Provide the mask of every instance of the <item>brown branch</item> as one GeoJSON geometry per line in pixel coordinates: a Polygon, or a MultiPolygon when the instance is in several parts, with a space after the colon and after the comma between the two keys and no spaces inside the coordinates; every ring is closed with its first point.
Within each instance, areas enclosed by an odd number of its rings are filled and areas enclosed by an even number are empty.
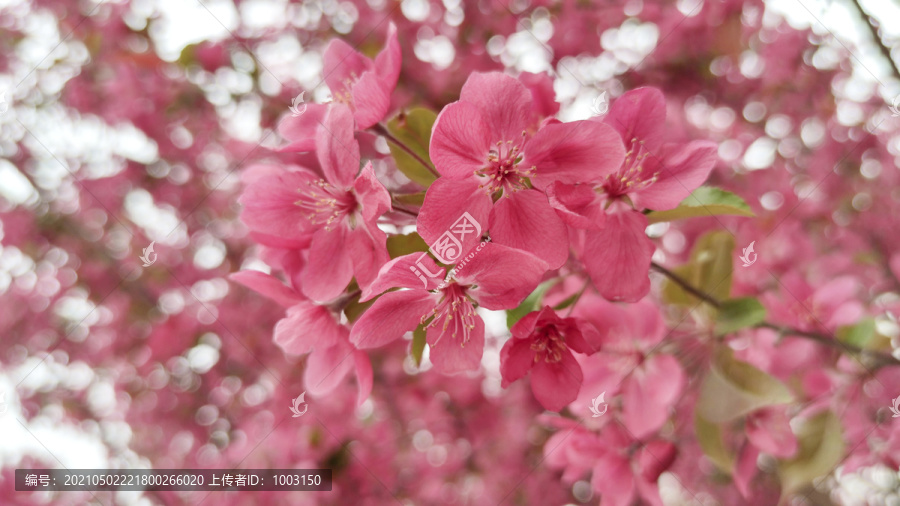
{"type": "Polygon", "coordinates": [[[719,308],[722,303],[712,296],[700,290],[693,286],[685,279],[655,262],[651,262],[651,267],[659,272],[663,274],[674,282],[687,292],[714,307],[719,308]]]}
{"type": "Polygon", "coordinates": [[[383,125],[379,123],[371,127],[372,131],[382,136],[402,149],[417,161],[436,177],[440,177],[440,175],[431,165],[431,164],[423,159],[409,147],[390,133],[383,125]]]}
{"type": "MultiPolygon", "coordinates": [[[[761,322],[753,327],[760,328],[766,328],[777,331],[781,335],[802,337],[833,348],[856,354],[876,368],[888,365],[900,365],[900,361],[890,354],[876,351],[863,349],[840,341],[833,336],[774,324],[769,322],[761,322]]],[[[716,308],[722,307],[721,301],[693,286],[683,278],[655,262],[651,262],[651,268],[663,274],[687,292],[704,302],[716,308]]]]}
{"type": "Polygon", "coordinates": [[[883,57],[888,61],[893,74],[896,79],[900,81],[900,68],[892,57],[891,50],[884,42],[881,38],[875,24],[882,25],[876,19],[865,11],[858,0],[851,0],[859,12],[875,43],[879,49],[883,57]]]}

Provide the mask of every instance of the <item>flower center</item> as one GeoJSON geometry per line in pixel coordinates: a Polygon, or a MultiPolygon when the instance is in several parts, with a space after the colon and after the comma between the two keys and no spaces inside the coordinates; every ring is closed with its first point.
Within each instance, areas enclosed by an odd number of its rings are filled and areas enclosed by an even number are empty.
{"type": "Polygon", "coordinates": [[[313,225],[324,225],[325,230],[331,230],[334,223],[353,213],[357,207],[357,202],[352,192],[338,189],[323,179],[315,181],[308,181],[306,188],[301,187],[298,191],[300,195],[300,199],[294,203],[309,213],[307,217],[313,225]]]}
{"type": "Polygon", "coordinates": [[[441,322],[441,335],[432,347],[436,346],[448,329],[452,327],[451,337],[455,340],[459,334],[463,337],[459,345],[464,348],[471,338],[471,332],[475,327],[476,312],[474,307],[467,295],[465,288],[453,282],[441,290],[443,295],[440,301],[430,312],[422,316],[421,323],[425,323],[428,318],[433,316],[432,320],[425,328],[436,326],[441,322]]]}
{"type": "Polygon", "coordinates": [[[524,131],[518,144],[511,140],[497,142],[496,147],[491,149],[487,156],[487,165],[473,172],[475,175],[481,177],[483,182],[479,186],[488,195],[492,195],[498,191],[503,190],[508,193],[514,192],[528,188],[525,180],[535,174],[535,166],[523,170],[518,167],[522,159],[520,144],[524,144],[526,134],[524,131]]]}
{"type": "Polygon", "coordinates": [[[547,325],[539,328],[535,330],[535,337],[531,345],[531,350],[535,351],[534,362],[537,363],[542,359],[549,363],[558,363],[562,358],[562,354],[566,349],[565,340],[555,325],[547,325]]]}
{"type": "Polygon", "coordinates": [[[659,171],[650,174],[644,171],[644,163],[650,154],[644,147],[644,142],[633,138],[631,142],[631,148],[626,154],[625,160],[617,173],[608,175],[601,185],[609,196],[614,198],[649,187],[658,180],[659,171]]]}
{"type": "Polygon", "coordinates": [[[352,73],[342,81],[341,85],[342,85],[341,89],[332,91],[332,100],[335,102],[344,104],[352,107],[353,105],[352,88],[359,79],[359,76],[354,73],[352,73]]]}

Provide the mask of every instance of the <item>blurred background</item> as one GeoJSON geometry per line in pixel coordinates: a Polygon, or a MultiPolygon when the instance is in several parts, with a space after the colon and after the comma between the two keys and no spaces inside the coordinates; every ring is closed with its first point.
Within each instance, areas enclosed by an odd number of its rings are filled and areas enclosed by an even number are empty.
{"type": "MultiPolygon", "coordinates": [[[[681,110],[676,120],[696,137],[716,140],[727,168],[713,177],[751,189],[753,208],[776,211],[786,196],[766,190],[768,184],[804,186],[795,169],[817,161],[796,162],[787,135],[816,148],[828,137],[837,142],[860,141],[851,127],[869,127],[877,133],[866,146],[883,154],[876,163],[853,156],[855,183],[836,181],[847,198],[833,221],[845,227],[866,226],[884,236],[879,249],[893,251],[897,199],[874,211],[872,188],[897,189],[877,177],[898,167],[900,141],[890,107],[900,93],[896,44],[900,37],[900,2],[889,0],[654,1],[406,0],[315,1],[259,0],[0,0],[0,504],[252,504],[261,500],[277,504],[494,504],[521,482],[512,504],[597,503],[583,480],[567,488],[550,469],[523,476],[539,460],[547,432],[532,423],[538,409],[525,388],[500,389],[498,344],[486,350],[483,371],[462,381],[447,381],[409,365],[403,341],[373,354],[376,373],[374,396],[356,409],[353,381],[328,397],[309,401],[318,418],[291,419],[289,407],[302,390],[303,359],[287,356],[271,341],[272,328],[284,312],[259,296],[227,280],[227,274],[246,268],[266,269],[239,218],[240,169],[256,161],[302,162],[304,155],[276,151],[284,143],[276,128],[300,91],[307,101],[326,102],[331,93],[322,82],[322,49],[332,37],[340,37],[370,56],[382,47],[389,20],[399,27],[404,65],[393,109],[416,103],[437,110],[455,98],[471,70],[551,72],[563,120],[585,119],[601,92],[615,96],[640,85],[659,86],[681,110]],[[235,494],[177,493],[15,493],[12,470],[27,467],[108,468],[238,468],[335,468],[335,492],[235,494]],[[148,267],[142,259],[152,242],[155,259],[148,267]],[[882,219],[857,218],[865,210],[882,219]]],[[[838,503],[863,504],[876,490],[884,504],[899,504],[897,469],[874,468],[829,484],[838,503]]],[[[664,475],[661,482],[668,504],[691,504],[695,500],[664,475]]]]}

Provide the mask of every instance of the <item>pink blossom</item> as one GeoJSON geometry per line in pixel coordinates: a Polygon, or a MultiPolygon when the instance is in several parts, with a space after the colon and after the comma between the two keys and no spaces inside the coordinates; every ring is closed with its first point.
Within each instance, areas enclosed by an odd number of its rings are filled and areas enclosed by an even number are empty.
{"type": "Polygon", "coordinates": [[[624,142],[627,150],[624,161],[618,168],[606,174],[593,193],[588,187],[572,186],[561,180],[547,189],[550,201],[561,217],[569,226],[584,230],[580,256],[594,284],[603,296],[611,300],[635,302],[647,294],[650,287],[647,273],[655,247],[644,231],[648,223],[641,209],[667,210],[675,207],[706,180],[716,161],[716,145],[706,141],[694,141],[686,145],[663,144],[666,117],[665,100],[661,92],[653,88],[640,88],[626,93],[614,101],[603,122],[617,131],[624,142]]]}
{"type": "Polygon", "coordinates": [[[321,396],[333,391],[351,369],[355,370],[359,387],[358,403],[362,403],[368,396],[372,387],[372,370],[370,362],[365,353],[354,348],[349,341],[349,331],[346,326],[340,324],[336,315],[325,306],[316,305],[272,276],[258,271],[247,270],[232,274],[230,278],[267,297],[288,310],[286,316],[275,325],[274,342],[286,353],[292,355],[309,355],[307,366],[304,371],[304,383],[309,394],[321,396]]]}
{"type": "Polygon", "coordinates": [[[512,336],[501,349],[501,371],[504,388],[532,371],[531,387],[535,397],[547,410],[558,411],[576,399],[583,380],[582,370],[571,351],[588,355],[592,354],[600,348],[600,336],[596,329],[589,323],[572,318],[560,318],[548,305],[541,310],[529,313],[510,329],[512,336]]]}
{"type": "Polygon", "coordinates": [[[445,107],[435,123],[430,146],[431,158],[442,177],[429,187],[418,220],[419,233],[429,244],[436,239],[464,212],[468,212],[480,223],[487,224],[494,242],[528,251],[547,261],[551,268],[559,268],[568,257],[568,242],[563,224],[553,211],[541,189],[556,181],[571,183],[596,180],[615,170],[621,164],[623,149],[613,129],[595,122],[547,123],[536,132],[527,130],[534,116],[532,93],[518,80],[502,73],[472,73],[461,91],[460,100],[445,107]]]}
{"type": "Polygon", "coordinates": [[[388,258],[385,246],[386,236],[376,225],[376,220],[390,208],[390,195],[376,178],[370,162],[359,172],[359,146],[353,135],[353,119],[347,106],[337,105],[331,108],[316,135],[316,153],[324,178],[307,169],[281,169],[269,166],[258,167],[247,172],[243,178],[247,187],[240,200],[244,207],[242,218],[254,231],[279,238],[273,245],[284,247],[295,247],[309,241],[307,265],[302,273],[300,287],[304,294],[314,300],[327,301],[339,295],[355,276],[360,286],[365,286],[373,279],[378,269],[388,258]]]}
{"type": "MultiPolygon", "coordinates": [[[[398,287],[407,289],[383,294],[376,301],[353,326],[350,336],[351,342],[363,349],[384,346],[420,325],[425,325],[427,342],[431,347],[431,359],[437,371],[450,374],[478,368],[484,347],[484,323],[475,310],[476,305],[493,310],[512,309],[534,289],[547,269],[547,263],[526,252],[488,242],[478,254],[473,257],[455,280],[439,290],[433,291],[439,283],[432,277],[424,288],[421,279],[410,270],[422,256],[419,252],[395,258],[382,267],[377,278],[364,293],[361,300],[365,301],[388,289],[398,287]]],[[[421,260],[430,273],[439,270],[432,259],[426,256],[421,260]]]]}
{"type": "Polygon", "coordinates": [[[648,300],[628,305],[614,304],[586,292],[572,314],[592,324],[602,335],[603,349],[590,357],[578,356],[581,367],[590,372],[585,375],[583,386],[577,398],[571,405],[572,409],[583,410],[597,394],[605,391],[607,401],[621,394],[622,421],[636,438],[643,439],[661,428],[670,416],[670,410],[678,401],[686,382],[686,376],[681,366],[673,356],[660,352],[658,347],[667,334],[665,323],[657,308],[648,300]]]}

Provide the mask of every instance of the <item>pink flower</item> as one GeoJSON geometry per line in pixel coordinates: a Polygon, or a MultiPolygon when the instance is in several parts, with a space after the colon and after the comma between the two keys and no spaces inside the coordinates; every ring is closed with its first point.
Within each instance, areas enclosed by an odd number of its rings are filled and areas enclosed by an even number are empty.
{"type": "MultiPolygon", "coordinates": [[[[469,212],[479,223],[486,224],[494,242],[528,251],[547,261],[551,268],[559,268],[568,257],[568,242],[565,228],[548,203],[541,189],[556,181],[571,183],[597,180],[620,166],[624,150],[614,131],[608,126],[588,121],[566,123],[546,122],[533,136],[527,129],[538,113],[549,108],[533,106],[532,92],[516,78],[495,73],[472,73],[462,89],[459,101],[444,107],[434,126],[430,147],[431,159],[442,176],[429,187],[418,221],[418,232],[430,245],[464,212],[469,212]]],[[[467,251],[473,244],[467,244],[462,250],[467,251]]]]}
{"type": "Polygon", "coordinates": [[[589,431],[574,421],[566,419],[547,420],[561,429],[550,437],[543,447],[548,467],[564,469],[562,479],[567,482],[573,482],[590,472],[592,489],[601,495],[600,506],[631,506],[639,497],[646,504],[662,506],[657,483],[659,476],[671,467],[677,457],[678,449],[670,442],[658,439],[647,441],[637,440],[620,424],[607,424],[599,435],[589,431]]]}
{"type": "Polygon", "coordinates": [[[361,300],[365,301],[390,288],[399,287],[408,289],[385,293],[360,317],[351,330],[350,339],[359,348],[373,348],[385,345],[422,324],[426,325],[426,339],[431,348],[431,361],[438,372],[450,374],[478,368],[484,347],[484,323],[475,310],[476,304],[487,309],[498,310],[515,308],[536,286],[547,269],[547,263],[529,253],[500,245],[488,243],[468,261],[455,280],[438,290],[440,277],[426,278],[426,284],[410,269],[420,261],[430,273],[440,270],[430,257],[415,253],[395,258],[383,266],[376,280],[363,292],[361,300]]]}
{"type": "Polygon", "coordinates": [[[649,266],[655,247],[644,231],[648,224],[647,219],[640,211],[644,209],[665,210],[675,207],[706,180],[716,161],[716,145],[710,142],[697,141],[684,145],[662,144],[665,127],[665,99],[660,91],[652,88],[640,88],[628,92],[614,102],[604,122],[619,133],[627,149],[624,161],[616,170],[610,171],[594,189],[557,182],[546,190],[551,203],[568,226],[584,230],[580,253],[593,282],[602,295],[609,300],[632,302],[639,300],[649,292],[649,266]]]}
{"type": "Polygon", "coordinates": [[[316,305],[272,276],[258,271],[247,270],[231,274],[231,279],[269,298],[287,309],[287,315],[277,323],[274,332],[274,341],[285,353],[293,355],[309,355],[304,372],[304,384],[311,395],[323,396],[335,389],[351,369],[355,369],[359,388],[358,403],[362,403],[371,393],[373,380],[371,364],[366,354],[350,345],[348,328],[339,323],[335,314],[324,306],[316,305]]]}
{"type": "Polygon", "coordinates": [[[330,300],[341,294],[354,276],[361,287],[371,282],[380,266],[389,259],[385,246],[386,236],[376,225],[377,218],[390,209],[390,194],[376,178],[370,162],[360,171],[359,145],[354,137],[353,119],[347,106],[338,105],[331,107],[316,135],[316,153],[324,178],[307,169],[281,169],[269,166],[254,167],[244,177],[246,188],[240,200],[244,207],[242,219],[253,230],[270,238],[269,246],[294,247],[309,243],[307,264],[301,275],[301,289],[306,296],[317,301],[330,300]]]}
{"type": "Polygon", "coordinates": [[[579,356],[581,365],[586,372],[583,386],[571,409],[584,410],[594,396],[605,391],[607,400],[620,395],[622,409],[621,420],[635,438],[643,439],[660,429],[669,418],[671,409],[679,399],[686,382],[686,378],[681,366],[674,357],[657,351],[659,344],[667,335],[665,323],[657,307],[647,300],[627,305],[613,304],[591,293],[585,292],[572,314],[592,324],[602,335],[603,350],[590,357],[579,356]]]}
{"type": "Polygon", "coordinates": [[[572,318],[561,318],[547,305],[541,310],[529,313],[510,329],[512,336],[504,345],[501,352],[501,371],[504,388],[532,371],[531,387],[536,399],[548,410],[559,411],[577,397],[583,378],[581,367],[571,351],[591,355],[600,348],[600,335],[593,326],[583,321],[572,318]]]}
{"type": "Polygon", "coordinates": [[[391,95],[397,84],[401,66],[401,50],[398,39],[396,26],[390,22],[385,48],[376,57],[374,61],[366,57],[339,38],[332,39],[324,52],[324,79],[332,92],[335,102],[346,104],[352,108],[354,117],[360,130],[365,130],[383,119],[389,108],[391,95]]]}
{"type": "Polygon", "coordinates": [[[862,286],[854,276],[839,276],[829,280],[817,287],[813,286],[796,273],[790,273],[782,277],[779,285],[780,293],[766,293],[763,297],[766,307],[770,309],[773,321],[796,327],[802,330],[834,332],[839,326],[855,324],[865,313],[863,306],[857,299],[856,294],[862,286]]]}
{"type": "MultiPolygon", "coordinates": [[[[398,39],[396,26],[390,22],[385,48],[373,60],[363,55],[341,39],[335,38],[330,41],[323,54],[324,63],[323,76],[332,93],[334,103],[344,104],[350,108],[358,130],[365,130],[382,120],[389,111],[392,93],[397,84],[401,67],[401,50],[398,39]]],[[[311,151],[316,148],[315,138],[317,129],[330,108],[330,104],[306,103],[303,114],[286,116],[278,126],[279,133],[290,142],[279,151],[311,151]]]]}

